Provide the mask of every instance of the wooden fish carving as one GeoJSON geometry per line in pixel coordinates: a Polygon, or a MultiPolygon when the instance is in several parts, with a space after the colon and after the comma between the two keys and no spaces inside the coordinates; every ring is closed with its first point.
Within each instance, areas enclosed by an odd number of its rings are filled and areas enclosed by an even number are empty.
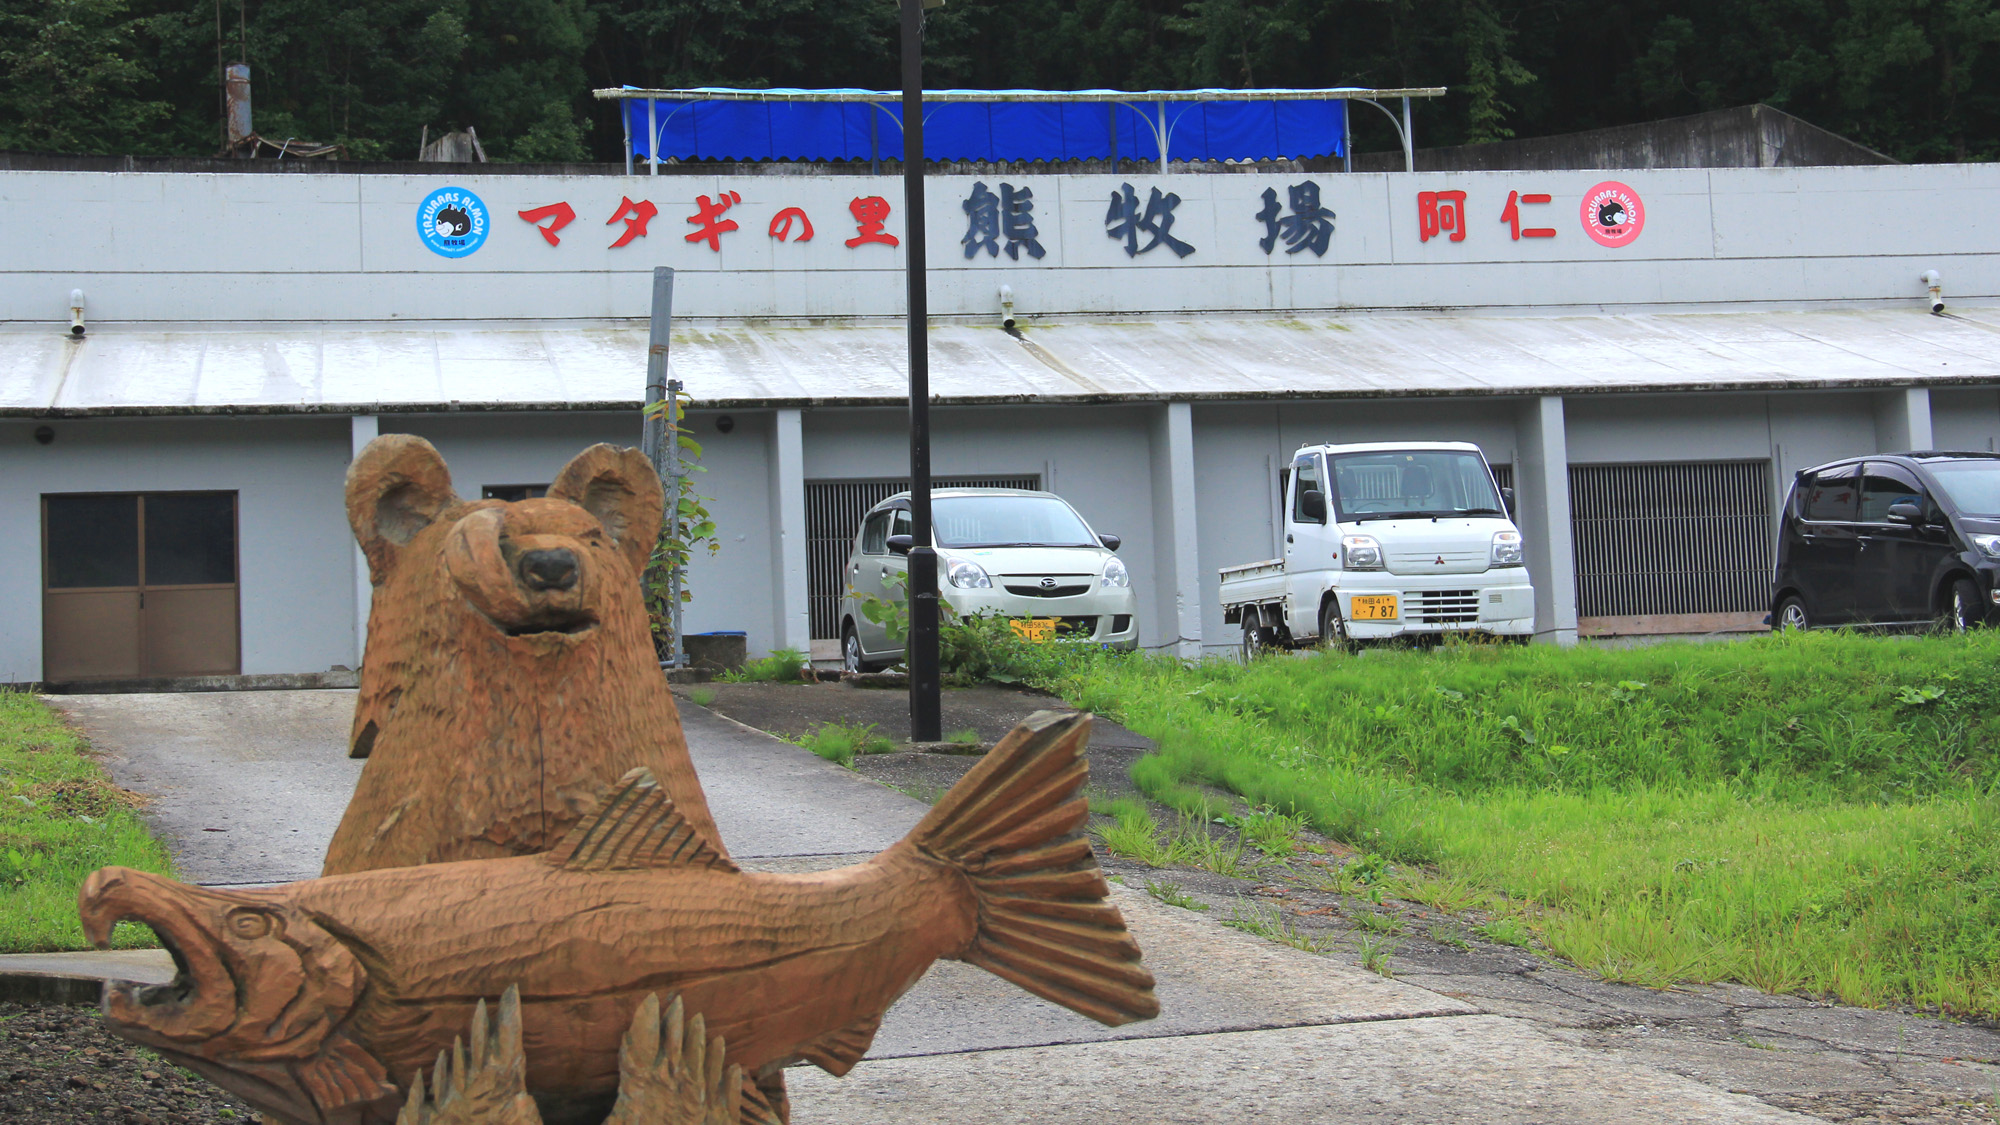
{"type": "Polygon", "coordinates": [[[841,1076],[864,1055],[885,1012],[940,957],[968,961],[1085,1016],[1113,1025],[1157,1015],[1152,983],[1084,835],[1089,716],[1040,713],[1008,735],[898,843],[866,863],[814,874],[742,873],[643,770],[632,771],[613,795],[548,854],[369,871],[254,891],[213,891],[118,867],[92,873],[79,896],[85,933],[102,948],[121,919],[152,925],[181,968],[168,986],[107,985],[104,1007],[109,1025],[290,1121],[343,1125],[392,1122],[399,1091],[465,1028],[477,1002],[519,982],[528,1089],[549,1125],[601,1122],[617,1090],[619,1040],[647,995],[674,994],[726,1044],[726,1059],[782,1105],[781,1067],[803,1059],[841,1076]]]}

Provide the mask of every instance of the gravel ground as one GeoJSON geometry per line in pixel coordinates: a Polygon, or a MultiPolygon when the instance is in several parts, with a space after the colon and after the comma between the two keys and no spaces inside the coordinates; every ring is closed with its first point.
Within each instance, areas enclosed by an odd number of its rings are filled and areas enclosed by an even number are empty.
{"type": "Polygon", "coordinates": [[[0,1003],[0,1117],[7,1125],[75,1125],[82,1122],[110,1122],[119,1125],[243,1125],[264,1119],[205,1080],[165,1062],[158,1055],[109,1034],[95,1008],[0,1003]]]}

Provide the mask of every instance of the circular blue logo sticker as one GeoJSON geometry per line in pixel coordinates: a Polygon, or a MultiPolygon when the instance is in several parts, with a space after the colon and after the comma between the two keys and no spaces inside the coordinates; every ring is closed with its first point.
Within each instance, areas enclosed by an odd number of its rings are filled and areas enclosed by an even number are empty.
{"type": "Polygon", "coordinates": [[[424,199],[417,212],[416,223],[420,240],[434,253],[450,258],[461,258],[477,251],[486,239],[490,225],[489,212],[481,199],[469,190],[454,187],[436,189],[424,199]]]}

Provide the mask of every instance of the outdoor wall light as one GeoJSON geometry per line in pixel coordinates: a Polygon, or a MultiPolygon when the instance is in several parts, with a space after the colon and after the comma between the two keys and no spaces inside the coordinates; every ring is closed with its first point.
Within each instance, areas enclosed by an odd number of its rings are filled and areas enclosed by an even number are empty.
{"type": "Polygon", "coordinates": [[[716,418],[715,425],[716,431],[721,434],[730,434],[736,426],[733,416],[723,415],[716,418]]]}

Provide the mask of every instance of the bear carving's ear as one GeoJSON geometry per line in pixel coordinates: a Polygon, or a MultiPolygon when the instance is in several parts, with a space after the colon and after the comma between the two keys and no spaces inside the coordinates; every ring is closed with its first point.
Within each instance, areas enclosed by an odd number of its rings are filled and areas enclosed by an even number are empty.
{"type": "Polygon", "coordinates": [[[400,548],[457,502],[447,467],[435,448],[419,436],[398,434],[379,437],[369,443],[351,465],[346,478],[346,504],[351,527],[368,561],[373,582],[378,585],[386,579],[400,548]]]}
{"type": "Polygon", "coordinates": [[[631,564],[635,573],[642,572],[657,541],[663,510],[663,488],[648,459],[638,450],[599,443],[583,451],[562,470],[546,495],[578,504],[599,519],[631,564]]]}

